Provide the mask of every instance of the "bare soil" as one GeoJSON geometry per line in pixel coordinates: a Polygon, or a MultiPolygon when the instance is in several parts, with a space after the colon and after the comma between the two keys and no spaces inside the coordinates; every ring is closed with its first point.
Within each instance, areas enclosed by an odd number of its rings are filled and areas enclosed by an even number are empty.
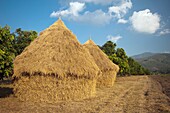
{"type": "Polygon", "coordinates": [[[170,76],[132,76],[128,77],[118,77],[113,87],[109,88],[97,89],[97,92],[96,97],[80,101],[76,101],[58,102],[57,104],[43,103],[33,103],[23,102],[19,101],[16,97],[13,96],[12,91],[10,84],[5,85],[1,83],[0,94],[0,106],[1,104],[0,111],[2,113],[45,113],[49,112],[62,113],[113,113],[170,113],[170,76]]]}

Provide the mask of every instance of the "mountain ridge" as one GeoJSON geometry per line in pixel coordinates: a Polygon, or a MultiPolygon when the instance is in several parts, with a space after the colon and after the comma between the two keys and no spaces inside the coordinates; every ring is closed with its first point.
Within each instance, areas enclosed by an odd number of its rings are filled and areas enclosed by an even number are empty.
{"type": "Polygon", "coordinates": [[[132,56],[133,60],[134,59],[144,67],[148,69],[153,73],[169,74],[170,72],[170,53],[153,53],[147,52],[145,53],[144,53],[137,55],[132,56]]]}
{"type": "Polygon", "coordinates": [[[144,58],[152,56],[156,54],[157,54],[159,53],[146,52],[143,53],[131,56],[132,58],[137,59],[144,58]]]}

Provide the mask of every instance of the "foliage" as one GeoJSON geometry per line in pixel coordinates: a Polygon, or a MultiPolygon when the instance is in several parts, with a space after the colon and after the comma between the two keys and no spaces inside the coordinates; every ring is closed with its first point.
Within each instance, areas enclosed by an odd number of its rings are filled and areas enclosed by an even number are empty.
{"type": "Polygon", "coordinates": [[[129,69],[128,60],[126,59],[122,59],[120,56],[119,58],[117,54],[112,54],[114,55],[109,56],[109,59],[113,61],[115,64],[119,65],[120,68],[119,73],[120,75],[124,75],[129,74],[129,69]]]}
{"type": "Polygon", "coordinates": [[[100,48],[109,56],[113,55],[116,51],[115,49],[116,45],[117,44],[110,41],[108,41],[100,48]]]}
{"type": "Polygon", "coordinates": [[[1,28],[3,27],[0,27],[0,78],[3,79],[3,77],[7,77],[12,74],[13,66],[13,60],[15,57],[13,45],[12,44],[14,43],[12,43],[14,39],[14,34],[13,36],[10,32],[10,27],[8,26],[4,26],[6,27],[1,28]]]}
{"type": "Polygon", "coordinates": [[[101,47],[100,47],[108,56],[111,61],[112,59],[112,62],[118,65],[119,65],[120,68],[119,73],[121,75],[131,75],[129,74],[137,75],[150,74],[148,70],[144,68],[138,63],[133,59],[127,56],[126,53],[123,48],[117,48],[116,50],[116,44],[110,41],[108,41],[101,47]]]}
{"type": "Polygon", "coordinates": [[[148,69],[146,69],[143,67],[137,62],[132,58],[130,57],[129,56],[128,61],[130,68],[130,74],[137,75],[141,75],[145,74],[149,75],[150,73],[148,69]]]}
{"type": "Polygon", "coordinates": [[[37,36],[38,35],[36,31],[22,31],[21,28],[20,28],[16,29],[16,30],[14,34],[15,35],[14,42],[14,48],[16,51],[16,53],[14,54],[19,55],[24,49],[24,48],[28,46],[37,36]]]}
{"type": "Polygon", "coordinates": [[[13,61],[15,57],[16,56],[20,54],[24,49],[26,47],[37,37],[37,32],[33,31],[22,31],[21,28],[17,29],[16,30],[14,33],[10,33],[10,28],[9,26],[5,26],[4,28],[0,27],[0,79],[3,79],[4,77],[8,77],[12,75],[13,71],[13,61]]]}

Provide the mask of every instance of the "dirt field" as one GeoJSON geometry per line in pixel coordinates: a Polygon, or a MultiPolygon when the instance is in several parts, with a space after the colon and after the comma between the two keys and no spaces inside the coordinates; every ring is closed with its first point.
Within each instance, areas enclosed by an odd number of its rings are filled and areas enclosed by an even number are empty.
{"type": "Polygon", "coordinates": [[[37,104],[22,102],[21,102],[11,94],[11,95],[8,94],[12,93],[12,89],[10,85],[2,85],[1,83],[0,94],[0,105],[1,105],[0,109],[0,113],[35,113],[33,112],[40,113],[45,113],[49,112],[60,113],[111,113],[170,113],[170,76],[133,76],[129,77],[118,77],[116,82],[114,86],[110,88],[98,89],[97,88],[97,92],[96,97],[90,99],[82,100],[84,101],[68,102],[59,102],[55,104],[35,103],[37,104]]]}

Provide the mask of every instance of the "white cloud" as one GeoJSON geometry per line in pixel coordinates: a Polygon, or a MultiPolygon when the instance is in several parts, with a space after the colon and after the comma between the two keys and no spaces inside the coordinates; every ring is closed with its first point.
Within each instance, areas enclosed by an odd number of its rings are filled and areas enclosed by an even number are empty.
{"type": "Polygon", "coordinates": [[[126,20],[124,19],[120,19],[119,18],[118,23],[125,24],[129,21],[126,20]]]}
{"type": "Polygon", "coordinates": [[[51,17],[58,17],[62,16],[62,17],[70,14],[71,13],[67,10],[62,10],[64,11],[56,11],[58,12],[53,11],[50,16],[51,17]]]}
{"type": "Polygon", "coordinates": [[[115,6],[109,7],[109,12],[110,14],[114,13],[115,15],[115,17],[120,18],[122,18],[128,11],[128,10],[132,8],[132,4],[131,0],[123,0],[119,6],[115,6]]]}
{"type": "Polygon", "coordinates": [[[108,40],[116,43],[116,42],[122,38],[123,37],[119,35],[117,36],[108,35],[107,38],[108,40]]]}
{"type": "Polygon", "coordinates": [[[170,29],[166,29],[162,30],[159,34],[159,35],[163,35],[170,34],[170,29]]]}
{"type": "Polygon", "coordinates": [[[114,0],[79,0],[83,2],[83,1],[89,3],[100,4],[104,5],[112,3],[114,0]]]}
{"type": "MultiPolygon", "coordinates": [[[[80,22],[86,22],[92,24],[102,25],[109,24],[111,20],[115,18],[118,19],[118,23],[122,23],[123,24],[128,23],[126,22],[128,21],[118,17],[123,17],[127,12],[128,9],[132,7],[132,5],[131,0],[122,0],[121,4],[118,6],[109,7],[107,12],[102,11],[104,10],[98,9],[92,12],[85,10],[86,5],[85,3],[97,3],[112,2],[116,0],[105,0],[107,1],[102,0],[76,0],[81,2],[70,2],[68,8],[64,10],[54,11],[51,13],[50,17],[61,17],[66,19],[75,21],[80,22]],[[83,4],[82,1],[84,2],[83,4]]],[[[71,0],[73,1],[75,0],[71,0]]]]}
{"type": "Polygon", "coordinates": [[[93,12],[86,11],[83,15],[81,15],[77,18],[74,17],[74,19],[75,21],[84,22],[92,23],[98,25],[100,25],[109,24],[112,18],[109,14],[106,13],[101,10],[97,10],[93,12]]]}
{"type": "Polygon", "coordinates": [[[52,12],[50,16],[51,17],[61,17],[66,18],[70,20],[81,22],[86,22],[99,25],[109,24],[112,18],[112,16],[107,13],[106,13],[101,10],[97,10],[93,12],[91,12],[87,11],[82,14],[78,14],[83,11],[85,7],[85,3],[73,2],[72,3],[71,1],[70,6],[68,9],[55,12],[52,12]]]}
{"type": "Polygon", "coordinates": [[[134,29],[135,30],[139,32],[147,33],[152,34],[156,32],[160,27],[160,16],[158,14],[154,13],[154,14],[150,12],[150,10],[148,9],[143,10],[138,12],[135,11],[131,17],[130,16],[130,20],[132,24],[132,26],[134,29]]]}
{"type": "Polygon", "coordinates": [[[53,13],[51,13],[50,17],[61,17],[59,16],[63,17],[66,17],[70,15],[77,16],[79,16],[79,12],[83,11],[85,7],[85,3],[74,2],[70,2],[70,4],[68,5],[70,5],[69,9],[64,10],[55,12],[53,10],[53,13]]]}
{"type": "Polygon", "coordinates": [[[73,2],[71,2],[70,5],[70,11],[74,16],[78,16],[79,11],[80,12],[84,10],[83,9],[85,8],[85,3],[73,2]]]}
{"type": "Polygon", "coordinates": [[[104,5],[108,5],[112,3],[112,2],[116,0],[61,0],[58,2],[63,3],[64,1],[64,3],[77,2],[90,3],[99,4],[104,5]]]}

